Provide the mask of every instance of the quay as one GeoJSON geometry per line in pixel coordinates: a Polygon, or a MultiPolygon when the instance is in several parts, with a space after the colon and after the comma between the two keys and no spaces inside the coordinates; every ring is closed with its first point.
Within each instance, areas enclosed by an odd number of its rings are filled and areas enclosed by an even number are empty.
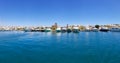
{"type": "Polygon", "coordinates": [[[56,23],[50,27],[41,26],[33,27],[35,26],[30,27],[16,26],[0,26],[0,32],[7,31],[17,31],[32,32],[55,32],[60,33],[58,32],[67,33],[65,32],[69,33],[74,32],[72,33],[86,32],[109,32],[107,31],[114,32],[120,32],[120,24],[116,24],[106,25],[90,25],[86,26],[80,25],[70,25],[66,24],[68,25],[62,27],[60,26],[56,23]]]}

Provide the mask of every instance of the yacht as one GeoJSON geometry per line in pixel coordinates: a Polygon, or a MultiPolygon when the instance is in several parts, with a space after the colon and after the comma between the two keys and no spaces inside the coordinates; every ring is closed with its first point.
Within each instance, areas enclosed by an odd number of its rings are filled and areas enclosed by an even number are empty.
{"type": "Polygon", "coordinates": [[[68,28],[67,31],[68,33],[72,32],[72,30],[68,28]]]}
{"type": "Polygon", "coordinates": [[[109,30],[112,32],[120,32],[120,28],[116,27],[114,27],[109,30]]]}
{"type": "Polygon", "coordinates": [[[61,32],[66,32],[67,30],[67,28],[63,27],[62,29],[61,27],[61,32]]]}
{"type": "Polygon", "coordinates": [[[24,32],[32,32],[31,28],[26,28],[25,27],[24,32]]]}
{"type": "Polygon", "coordinates": [[[104,32],[108,32],[110,30],[106,27],[103,27],[99,29],[101,30],[99,31],[104,32]]]}
{"type": "Polygon", "coordinates": [[[40,32],[45,32],[45,27],[41,27],[40,30],[40,32]]]}
{"type": "Polygon", "coordinates": [[[61,28],[59,27],[57,27],[56,32],[61,32],[61,28]]]}
{"type": "Polygon", "coordinates": [[[73,27],[73,32],[75,33],[79,33],[79,27],[73,27]]]}
{"type": "Polygon", "coordinates": [[[51,28],[47,28],[46,27],[45,32],[50,32],[51,30],[51,28]]]}
{"type": "Polygon", "coordinates": [[[100,31],[96,28],[93,28],[92,30],[93,32],[97,32],[100,31]]]}
{"type": "Polygon", "coordinates": [[[91,32],[92,31],[90,27],[87,26],[85,32],[91,32]]]}

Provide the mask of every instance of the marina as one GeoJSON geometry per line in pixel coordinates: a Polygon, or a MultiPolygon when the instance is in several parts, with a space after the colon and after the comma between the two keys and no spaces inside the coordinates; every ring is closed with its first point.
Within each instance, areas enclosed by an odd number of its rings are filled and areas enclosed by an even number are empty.
{"type": "Polygon", "coordinates": [[[33,27],[35,26],[31,27],[27,27],[19,26],[10,26],[6,27],[4,26],[0,26],[0,31],[18,31],[33,32],[62,32],[62,33],[66,32],[70,33],[71,32],[75,33],[84,32],[120,32],[120,24],[105,25],[96,25],[98,26],[94,25],[90,25],[86,26],[76,25],[77,26],[73,25],[70,25],[66,24],[68,25],[61,27],[60,25],[59,27],[57,23],[56,23],[50,27],[40,26],[33,27]]]}
{"type": "Polygon", "coordinates": [[[0,0],[0,63],[120,63],[120,0],[0,0]]]}

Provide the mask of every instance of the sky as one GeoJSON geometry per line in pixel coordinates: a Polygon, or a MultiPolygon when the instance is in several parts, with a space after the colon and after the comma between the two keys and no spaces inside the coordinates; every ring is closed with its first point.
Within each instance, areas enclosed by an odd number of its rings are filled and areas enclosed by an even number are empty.
{"type": "Polygon", "coordinates": [[[104,24],[120,24],[120,0],[0,0],[0,25],[10,25],[31,26],[50,26],[56,22],[59,25],[63,26],[67,24],[74,25],[87,25],[104,24]]]}

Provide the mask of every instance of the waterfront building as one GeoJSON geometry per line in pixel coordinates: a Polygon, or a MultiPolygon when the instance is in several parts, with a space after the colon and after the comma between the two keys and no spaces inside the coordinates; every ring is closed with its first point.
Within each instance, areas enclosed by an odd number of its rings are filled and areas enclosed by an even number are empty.
{"type": "Polygon", "coordinates": [[[81,31],[85,31],[86,29],[86,27],[81,25],[79,27],[80,32],[81,31]]]}
{"type": "Polygon", "coordinates": [[[57,27],[58,27],[57,23],[56,22],[53,26],[52,24],[51,30],[52,28],[52,32],[56,32],[57,27]]]}

